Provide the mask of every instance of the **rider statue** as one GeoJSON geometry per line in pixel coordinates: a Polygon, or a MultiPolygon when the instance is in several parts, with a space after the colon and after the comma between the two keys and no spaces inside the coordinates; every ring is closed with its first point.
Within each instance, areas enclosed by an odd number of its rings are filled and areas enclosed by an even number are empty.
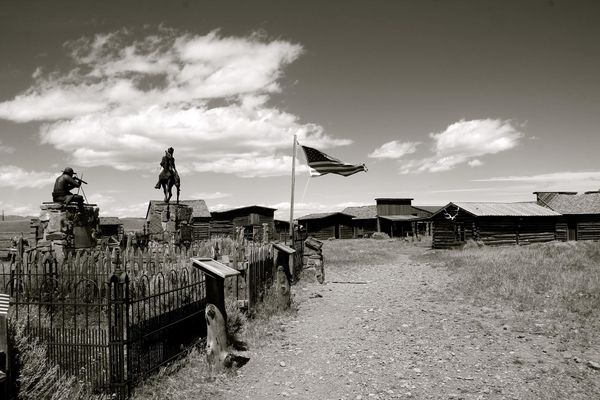
{"type": "Polygon", "coordinates": [[[165,196],[165,200],[167,203],[170,198],[170,190],[173,185],[177,187],[179,191],[180,178],[175,166],[175,160],[173,155],[174,151],[173,147],[169,147],[169,148],[165,153],[160,164],[163,169],[162,170],[159,175],[158,181],[154,188],[159,189],[164,183],[165,196]],[[167,184],[172,181],[172,184],[167,184]]]}
{"type": "Polygon", "coordinates": [[[84,198],[78,194],[73,194],[69,191],[74,188],[79,188],[81,184],[86,182],[78,178],[71,167],[66,167],[62,172],[62,174],[56,179],[52,195],[53,201],[56,202],[65,204],[76,203],[81,212],[83,209],[84,198]]]}

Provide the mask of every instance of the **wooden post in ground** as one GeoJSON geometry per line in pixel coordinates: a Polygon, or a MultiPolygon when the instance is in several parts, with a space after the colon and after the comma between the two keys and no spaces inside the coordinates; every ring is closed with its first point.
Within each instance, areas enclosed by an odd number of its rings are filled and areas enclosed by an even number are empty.
{"type": "Polygon", "coordinates": [[[279,265],[276,272],[275,287],[275,292],[278,311],[282,311],[287,310],[291,304],[291,298],[290,285],[283,266],[279,265]]]}

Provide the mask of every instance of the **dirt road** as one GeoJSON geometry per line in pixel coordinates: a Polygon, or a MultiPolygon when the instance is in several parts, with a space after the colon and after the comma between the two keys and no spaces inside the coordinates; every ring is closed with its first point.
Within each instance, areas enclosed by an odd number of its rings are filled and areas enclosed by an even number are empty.
{"type": "MultiPolygon", "coordinates": [[[[264,338],[264,344],[250,352],[251,361],[239,371],[238,376],[226,382],[220,393],[224,399],[384,399],[403,398],[426,399],[581,399],[600,398],[600,372],[592,369],[573,353],[569,353],[551,338],[537,334],[535,320],[527,327],[514,328],[512,324],[516,317],[509,307],[492,304],[480,304],[462,297],[459,291],[452,289],[452,278],[445,269],[414,261],[411,257],[426,249],[404,246],[387,261],[359,267],[347,268],[340,264],[327,268],[327,284],[300,284],[294,287],[298,314],[282,323],[278,330],[264,338]],[[357,283],[332,283],[336,281],[357,283]]],[[[326,263],[328,247],[326,243],[325,250],[326,263]]]]}

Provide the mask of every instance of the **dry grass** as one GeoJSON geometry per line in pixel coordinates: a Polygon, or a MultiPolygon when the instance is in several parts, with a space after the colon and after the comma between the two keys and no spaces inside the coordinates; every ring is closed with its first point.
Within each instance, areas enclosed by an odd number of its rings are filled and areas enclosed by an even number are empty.
{"type": "Polygon", "coordinates": [[[345,271],[362,270],[368,265],[384,265],[396,262],[400,256],[413,253],[420,253],[424,247],[430,247],[431,240],[424,239],[416,241],[400,239],[387,239],[383,240],[371,239],[355,239],[324,241],[323,251],[325,267],[326,271],[329,270],[341,269],[345,271]]]}
{"type": "MultiPolygon", "coordinates": [[[[136,388],[132,400],[141,400],[178,399],[185,400],[206,400],[219,398],[225,381],[235,374],[237,370],[229,370],[227,373],[211,378],[205,352],[205,341],[202,341],[192,350],[188,356],[161,369],[158,374],[147,379],[136,388]]],[[[229,338],[246,342],[249,348],[253,352],[269,343],[265,338],[283,333],[283,323],[296,313],[296,308],[293,303],[290,310],[282,313],[278,312],[276,303],[271,292],[267,292],[263,297],[263,301],[250,318],[238,310],[234,302],[228,301],[226,305],[228,317],[227,325],[229,338]]]]}
{"type": "Polygon", "coordinates": [[[595,242],[566,242],[541,244],[528,246],[488,247],[468,246],[462,250],[431,251],[424,259],[436,263],[441,263],[457,274],[457,288],[462,292],[473,297],[493,302],[500,300],[511,304],[515,310],[542,314],[556,322],[555,327],[561,325],[577,326],[589,334],[579,336],[579,340],[589,339],[599,324],[600,316],[600,244],[595,242]]]}

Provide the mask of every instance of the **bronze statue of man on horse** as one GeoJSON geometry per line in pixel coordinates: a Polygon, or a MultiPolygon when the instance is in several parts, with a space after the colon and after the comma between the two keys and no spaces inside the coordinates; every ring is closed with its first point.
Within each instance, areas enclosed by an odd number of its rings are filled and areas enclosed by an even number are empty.
{"type": "Polygon", "coordinates": [[[175,166],[175,160],[173,154],[174,150],[171,146],[165,153],[160,164],[163,169],[160,173],[158,181],[154,188],[158,189],[163,188],[165,202],[168,204],[172,196],[172,187],[176,185],[177,191],[177,203],[179,203],[180,185],[180,178],[175,166]]]}

